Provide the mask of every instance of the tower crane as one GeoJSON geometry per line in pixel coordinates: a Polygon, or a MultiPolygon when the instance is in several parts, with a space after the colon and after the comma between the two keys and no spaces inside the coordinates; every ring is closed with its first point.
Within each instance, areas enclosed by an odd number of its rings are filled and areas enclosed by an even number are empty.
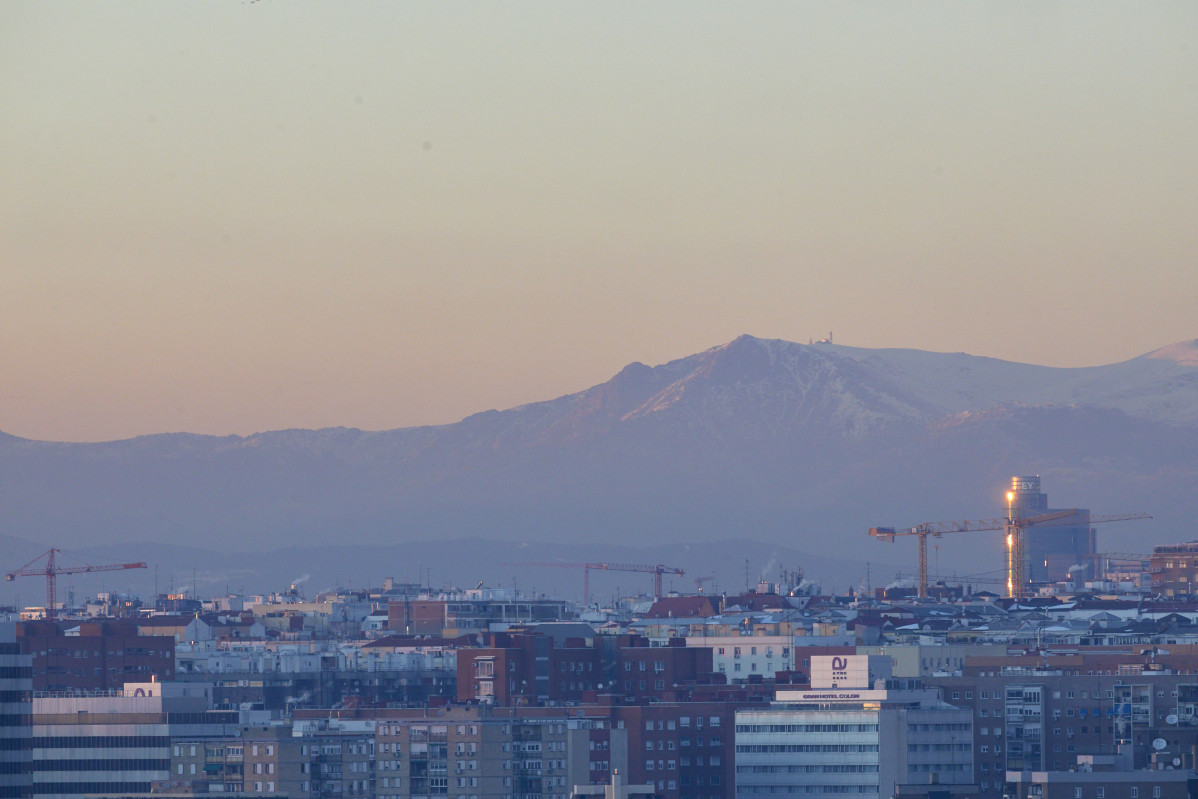
{"type": "Polygon", "coordinates": [[[55,617],[56,593],[56,580],[58,574],[73,574],[147,568],[146,563],[142,562],[102,565],[59,566],[56,561],[56,555],[62,552],[57,548],[50,548],[24,566],[6,574],[6,580],[12,581],[21,576],[41,576],[46,578],[46,619],[52,621],[55,617]],[[38,566],[33,565],[44,559],[44,565],[38,566]]]}
{"type": "Polygon", "coordinates": [[[910,528],[878,527],[869,529],[869,535],[892,544],[897,536],[916,536],[918,547],[918,598],[926,598],[928,581],[927,556],[927,538],[953,533],[999,530],[1006,531],[1008,596],[1018,599],[1025,595],[1027,580],[1025,532],[1030,527],[1063,526],[1083,523],[1088,525],[1137,519],[1151,519],[1150,515],[1142,513],[1105,515],[1092,515],[1084,522],[1077,519],[1078,509],[1063,510],[1032,516],[1023,516],[1020,509],[1013,504],[1014,496],[1008,492],[1008,514],[1005,518],[935,522],[924,523],[910,528]]]}
{"type": "Polygon", "coordinates": [[[694,581],[696,587],[696,591],[698,594],[702,594],[704,584],[715,580],[715,576],[713,575],[696,577],[694,581]]]}
{"type": "Polygon", "coordinates": [[[559,562],[526,562],[511,565],[568,568],[582,568],[584,572],[584,602],[589,604],[590,594],[589,586],[590,574],[591,570],[649,573],[654,574],[654,599],[661,599],[663,592],[662,588],[663,584],[662,575],[667,574],[685,576],[685,571],[679,568],[671,567],[660,564],[651,565],[596,562],[575,563],[559,562]]]}

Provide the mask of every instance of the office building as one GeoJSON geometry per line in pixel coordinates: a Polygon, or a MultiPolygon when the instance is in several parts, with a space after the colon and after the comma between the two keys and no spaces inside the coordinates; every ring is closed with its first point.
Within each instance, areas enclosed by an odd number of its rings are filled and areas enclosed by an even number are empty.
{"type": "MultiPolygon", "coordinates": [[[[1090,524],[1090,510],[1076,509],[1076,516],[1053,521],[1051,525],[1028,527],[1025,531],[1025,549],[1028,562],[1027,571],[1028,579],[1035,583],[1095,578],[1094,567],[1097,552],[1096,531],[1090,524]]],[[[1010,509],[1017,512],[1024,518],[1051,513],[1061,509],[1049,508],[1047,495],[1041,491],[1041,478],[1037,476],[1012,476],[1010,487],[1010,509]]]]}
{"type": "Polygon", "coordinates": [[[21,653],[16,637],[16,625],[11,622],[0,622],[0,798],[14,797],[22,799],[29,796],[31,791],[32,681],[31,657],[21,653]]]}

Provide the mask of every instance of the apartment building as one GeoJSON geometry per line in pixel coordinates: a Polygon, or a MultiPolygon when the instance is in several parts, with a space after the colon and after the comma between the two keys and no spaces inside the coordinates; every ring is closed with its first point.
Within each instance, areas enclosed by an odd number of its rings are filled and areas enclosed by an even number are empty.
{"type": "Polygon", "coordinates": [[[376,789],[379,799],[404,799],[434,795],[474,799],[498,797],[543,797],[547,799],[567,799],[574,784],[588,784],[591,777],[590,726],[572,718],[487,718],[473,709],[454,709],[429,718],[381,719],[376,729],[376,789]]]}
{"type": "Polygon", "coordinates": [[[233,736],[218,738],[175,737],[171,749],[171,786],[193,793],[234,793],[268,797],[312,797],[309,775],[311,771],[308,740],[294,736],[291,724],[266,724],[240,727],[233,736]]]}
{"type": "Polygon", "coordinates": [[[62,624],[50,621],[24,622],[17,626],[17,641],[22,653],[30,656],[34,690],[68,692],[106,691],[120,688],[126,682],[140,682],[155,679],[165,681],[173,678],[175,669],[175,641],[173,637],[141,634],[135,622],[110,620],[62,624]]]}
{"type": "Polygon", "coordinates": [[[687,648],[710,648],[712,655],[712,671],[726,675],[731,682],[746,681],[751,677],[773,677],[778,672],[795,671],[795,650],[793,636],[763,635],[746,636],[734,635],[730,636],[690,636],[685,639],[687,648]]]}
{"type": "Polygon", "coordinates": [[[1198,593],[1198,542],[1187,542],[1154,547],[1150,562],[1150,583],[1152,592],[1160,596],[1169,597],[1191,596],[1198,593]]]}
{"type": "Polygon", "coordinates": [[[1177,647],[1178,651],[1160,653],[1152,649],[1075,651],[1070,653],[967,658],[959,674],[927,678],[924,683],[940,688],[944,701],[968,709],[973,715],[976,778],[982,798],[1002,799],[1008,772],[1066,772],[1077,765],[1077,757],[1111,755],[1124,745],[1133,752],[1135,769],[1148,766],[1153,742],[1159,739],[1183,753],[1198,742],[1198,654],[1189,651],[1192,647],[1177,647]]]}

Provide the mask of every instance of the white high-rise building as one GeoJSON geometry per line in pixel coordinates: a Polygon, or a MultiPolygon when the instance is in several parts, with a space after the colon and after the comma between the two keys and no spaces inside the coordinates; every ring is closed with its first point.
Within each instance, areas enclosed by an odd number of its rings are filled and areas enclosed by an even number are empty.
{"type": "Polygon", "coordinates": [[[239,711],[209,711],[212,687],[209,683],[144,683],[126,683],[122,696],[38,696],[33,699],[33,758],[32,793],[34,799],[70,799],[85,795],[148,794],[155,784],[171,780],[171,745],[173,737],[218,738],[235,734],[239,727],[239,711]]]}
{"type": "Polygon", "coordinates": [[[812,659],[812,688],[805,690],[779,690],[771,707],[736,712],[736,799],[764,797],[840,797],[848,795],[889,799],[899,784],[969,784],[973,782],[972,712],[942,702],[937,691],[920,688],[918,680],[889,680],[889,659],[877,656],[817,656],[812,659]]]}

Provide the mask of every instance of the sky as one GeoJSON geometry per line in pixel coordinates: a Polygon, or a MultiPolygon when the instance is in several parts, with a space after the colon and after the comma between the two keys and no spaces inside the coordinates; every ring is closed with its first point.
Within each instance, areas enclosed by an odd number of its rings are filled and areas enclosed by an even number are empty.
{"type": "Polygon", "coordinates": [[[472,413],[551,398],[603,382],[631,361],[662,364],[746,334],[804,342],[833,332],[836,343],[969,353],[1061,367],[1121,362],[1198,332],[1198,4],[1187,2],[894,3],[828,2],[495,3],[133,2],[94,4],[15,0],[0,8],[0,431],[39,440],[94,441],[179,431],[221,435],[333,426],[379,429],[452,422],[472,413]]]}

